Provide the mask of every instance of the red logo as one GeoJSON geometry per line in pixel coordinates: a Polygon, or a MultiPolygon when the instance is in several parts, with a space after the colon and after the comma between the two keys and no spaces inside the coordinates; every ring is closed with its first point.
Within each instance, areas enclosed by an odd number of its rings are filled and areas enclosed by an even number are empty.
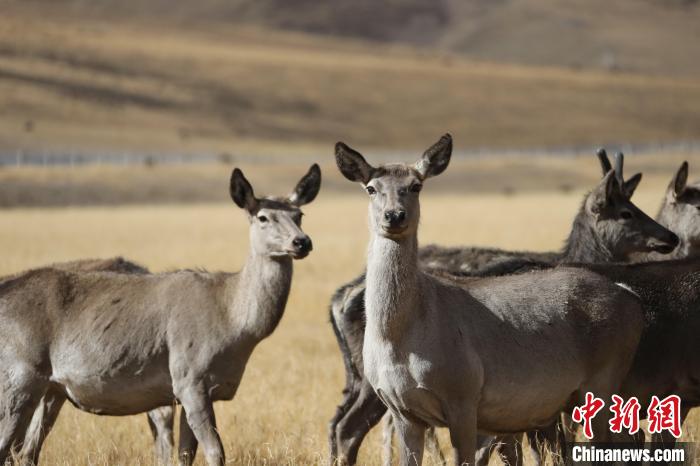
{"type": "Polygon", "coordinates": [[[575,422],[582,423],[584,428],[584,434],[589,440],[593,438],[593,433],[591,421],[604,406],[605,404],[603,400],[594,396],[591,392],[587,392],[585,396],[586,401],[584,405],[580,407],[575,407],[572,414],[572,417],[575,422]]]}
{"type": "Polygon", "coordinates": [[[652,396],[651,402],[648,408],[647,413],[649,424],[649,433],[660,433],[664,430],[668,430],[675,438],[680,438],[681,434],[681,420],[680,409],[681,399],[676,395],[671,395],[661,400],[656,396],[652,396]]]}
{"type": "Polygon", "coordinates": [[[621,433],[623,427],[627,429],[628,433],[632,435],[639,431],[639,414],[641,406],[637,398],[633,397],[623,404],[624,400],[619,395],[612,395],[613,404],[610,409],[614,416],[609,421],[610,431],[614,433],[621,433]]]}
{"type": "MultiPolygon", "coordinates": [[[[650,404],[647,410],[648,430],[650,434],[668,431],[676,438],[680,438],[682,434],[681,425],[681,398],[676,395],[670,395],[661,400],[656,396],[652,396],[650,404]]],[[[641,406],[637,398],[633,397],[625,402],[623,398],[617,395],[612,395],[612,404],[610,408],[612,415],[609,421],[610,432],[621,433],[624,427],[631,436],[640,430],[640,414],[641,406]]],[[[594,396],[590,391],[585,394],[585,404],[575,407],[572,413],[573,420],[583,425],[584,436],[590,440],[594,437],[591,421],[602,409],[606,405],[603,400],[594,396]]]]}

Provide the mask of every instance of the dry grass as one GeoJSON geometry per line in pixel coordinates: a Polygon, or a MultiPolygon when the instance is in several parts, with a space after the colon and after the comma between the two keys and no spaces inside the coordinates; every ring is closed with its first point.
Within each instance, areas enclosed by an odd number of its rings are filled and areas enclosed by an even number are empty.
{"type": "Polygon", "coordinates": [[[283,155],[322,152],[338,138],[376,147],[421,147],[447,130],[453,132],[462,147],[534,147],[626,141],[642,142],[695,140],[700,122],[700,85],[695,79],[477,62],[431,51],[217,24],[195,27],[147,21],[108,20],[80,16],[57,5],[10,2],[0,18],[0,149],[79,150],[84,153],[139,151],[186,153],[275,153],[283,155]]]}
{"type": "MultiPolygon", "coordinates": [[[[344,195],[324,191],[317,201],[307,207],[304,228],[313,238],[316,249],[308,259],[297,263],[289,306],[277,331],[254,352],[238,394],[233,401],[218,403],[216,409],[228,459],[235,464],[317,464],[327,458],[326,425],[341,397],[343,381],[342,361],[327,318],[327,302],[335,287],[354,276],[363,266],[366,241],[366,199],[360,191],[344,195]]],[[[213,270],[239,270],[247,249],[247,226],[244,216],[233,204],[168,205],[103,208],[28,209],[0,210],[0,275],[53,262],[79,258],[121,255],[144,264],[154,271],[201,266],[213,270]]],[[[508,248],[547,250],[559,247],[583,194],[579,190],[566,194],[547,192],[508,196],[496,194],[460,195],[439,192],[440,179],[428,185],[423,195],[422,243],[493,245],[508,248]]],[[[97,417],[66,407],[42,454],[47,464],[151,464],[151,442],[144,415],[125,418],[97,417]]],[[[655,210],[666,182],[643,182],[636,197],[639,205],[650,211],[655,210]]],[[[377,464],[380,459],[380,435],[373,431],[361,452],[362,464],[377,464]]],[[[694,418],[690,426],[699,425],[694,418]]]]}

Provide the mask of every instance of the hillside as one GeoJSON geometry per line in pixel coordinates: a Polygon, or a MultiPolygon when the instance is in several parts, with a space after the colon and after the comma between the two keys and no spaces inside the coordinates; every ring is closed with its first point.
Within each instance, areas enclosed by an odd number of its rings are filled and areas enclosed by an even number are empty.
{"type": "MultiPolygon", "coordinates": [[[[361,0],[330,0],[321,2],[310,0],[202,0],[195,2],[184,0],[51,0],[51,4],[76,12],[90,12],[109,17],[117,15],[132,18],[166,18],[183,23],[253,24],[306,32],[440,48],[482,60],[534,65],[613,69],[644,73],[700,75],[700,27],[700,2],[693,0],[361,0]]],[[[49,2],[28,2],[41,8],[49,2]]]]}
{"type": "Polygon", "coordinates": [[[249,27],[234,27],[211,23],[186,27],[145,18],[135,19],[103,18],[44,6],[39,13],[32,2],[12,4],[0,18],[0,149],[13,158],[16,151],[76,151],[89,154],[105,152],[230,153],[325,154],[334,142],[341,139],[364,148],[421,148],[447,130],[454,134],[459,148],[506,148],[568,146],[594,147],[612,142],[647,142],[697,140],[700,123],[700,81],[695,79],[477,62],[454,55],[429,53],[425,50],[249,27]]]}

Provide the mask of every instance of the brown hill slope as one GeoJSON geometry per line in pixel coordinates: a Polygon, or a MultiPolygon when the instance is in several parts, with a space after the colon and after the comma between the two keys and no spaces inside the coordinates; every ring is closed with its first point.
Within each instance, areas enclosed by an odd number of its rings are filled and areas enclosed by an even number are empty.
{"type": "MultiPolygon", "coordinates": [[[[202,0],[195,2],[184,0],[52,0],[51,3],[82,12],[89,11],[109,16],[120,15],[131,17],[168,18],[176,20],[264,25],[307,32],[439,47],[475,58],[524,64],[611,68],[665,74],[700,74],[700,27],[700,2],[693,0],[355,0],[329,0],[321,2],[310,0],[202,0]]],[[[32,1],[35,6],[44,4],[32,1]]]]}
{"type": "Polygon", "coordinates": [[[339,138],[362,147],[421,148],[447,130],[454,133],[459,148],[484,147],[506,148],[583,145],[592,147],[610,142],[642,142],[697,140],[700,126],[700,83],[697,79],[548,67],[477,62],[447,53],[437,54],[429,50],[210,22],[179,22],[155,20],[147,15],[125,18],[71,11],[58,3],[52,6],[30,2],[9,2],[0,17],[0,148],[13,154],[17,150],[143,151],[201,153],[324,153],[339,138]]]}

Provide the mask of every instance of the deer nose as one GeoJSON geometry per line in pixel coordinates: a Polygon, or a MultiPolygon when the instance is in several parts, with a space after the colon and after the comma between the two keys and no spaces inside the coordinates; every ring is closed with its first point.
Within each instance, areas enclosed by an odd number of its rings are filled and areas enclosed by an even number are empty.
{"type": "Polygon", "coordinates": [[[295,238],[292,243],[296,251],[301,252],[307,252],[311,251],[313,247],[311,239],[307,236],[301,236],[295,238]]]}
{"type": "Polygon", "coordinates": [[[405,220],[406,216],[406,212],[403,210],[389,210],[384,213],[384,217],[388,224],[392,227],[399,226],[405,220]]]}

